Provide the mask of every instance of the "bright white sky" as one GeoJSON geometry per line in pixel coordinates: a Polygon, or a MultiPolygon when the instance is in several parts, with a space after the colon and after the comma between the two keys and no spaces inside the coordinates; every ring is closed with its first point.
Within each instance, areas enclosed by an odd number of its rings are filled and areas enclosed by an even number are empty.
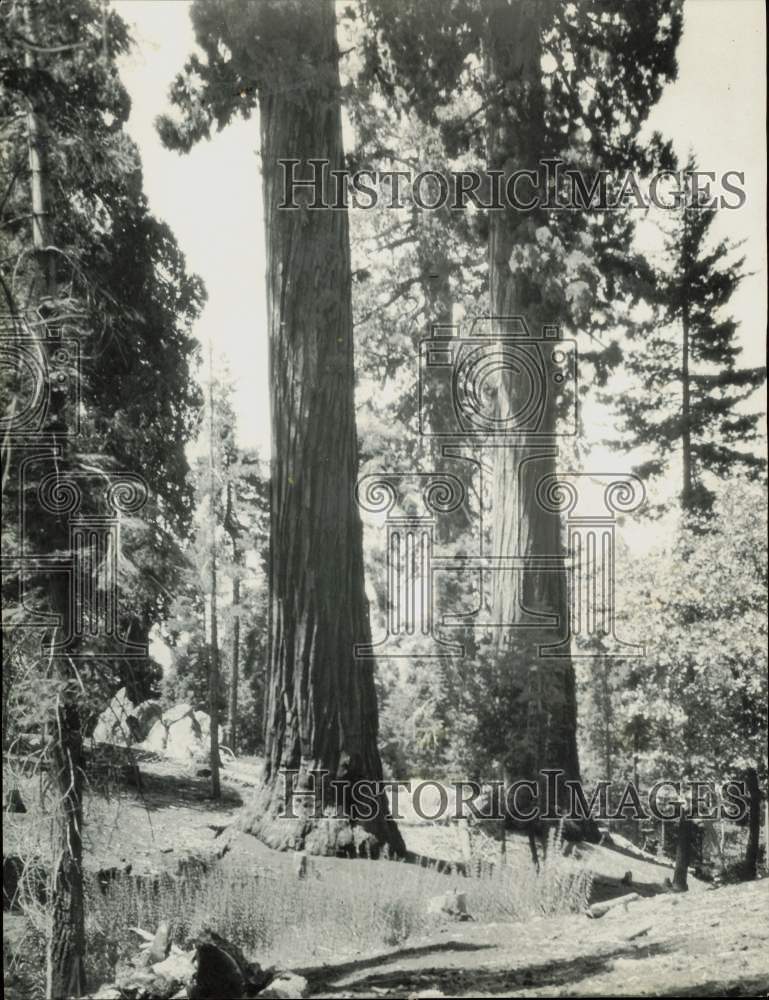
{"type": "MultiPolygon", "coordinates": [[[[167,109],[167,88],[194,45],[186,0],[113,0],[114,6],[130,26],[136,46],[120,68],[133,102],[128,129],[140,148],[144,166],[145,188],[153,211],[170,225],[193,270],[203,277],[210,298],[195,330],[203,345],[212,340],[216,356],[227,359],[235,384],[240,443],[269,453],[269,417],[264,282],[264,254],[257,121],[238,122],[185,156],[163,150],[154,128],[154,118],[167,109]]],[[[717,223],[719,235],[746,241],[744,251],[754,275],[745,281],[734,298],[731,312],[740,322],[745,364],[763,364],[766,304],[765,14],[763,0],[686,0],[684,35],[678,52],[679,76],[653,111],[649,126],[674,139],[678,154],[683,160],[691,146],[703,171],[744,171],[748,203],[737,211],[721,211],[717,223]]],[[[620,471],[621,461],[615,454],[611,467],[620,471]]],[[[605,436],[596,426],[596,438],[605,436]]]]}

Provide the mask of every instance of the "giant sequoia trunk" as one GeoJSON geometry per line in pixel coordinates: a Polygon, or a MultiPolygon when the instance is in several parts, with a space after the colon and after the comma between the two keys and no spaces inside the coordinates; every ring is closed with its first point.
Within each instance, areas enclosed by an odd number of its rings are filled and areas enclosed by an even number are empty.
{"type": "MultiPolygon", "coordinates": [[[[578,778],[575,678],[569,658],[541,658],[539,646],[555,644],[563,635],[567,599],[564,572],[551,569],[504,570],[496,575],[494,620],[507,626],[498,630],[498,653],[509,669],[509,756],[505,764],[506,779],[533,778],[544,768],[562,768],[568,778],[578,778]]],[[[541,73],[540,19],[547,13],[544,5],[526,0],[509,5],[501,0],[490,0],[486,65],[491,94],[488,168],[502,171],[503,178],[520,169],[536,170],[547,153],[543,137],[545,112],[541,73]]],[[[502,557],[563,555],[559,516],[544,510],[537,496],[537,483],[556,472],[556,411],[550,385],[534,386],[524,368],[513,365],[501,371],[496,415],[501,419],[521,411],[534,391],[544,393],[544,404],[536,432],[509,439],[494,449],[494,553],[502,557]]],[[[510,259],[515,249],[536,245],[536,229],[546,224],[547,218],[537,209],[527,214],[508,209],[490,212],[489,249],[491,311],[496,323],[495,336],[515,334],[515,326],[498,318],[520,316],[526,321],[531,338],[541,338],[544,324],[557,324],[560,318],[548,302],[538,271],[510,269],[510,259]]]]}
{"type": "Polygon", "coordinates": [[[365,592],[361,522],[355,499],[357,448],[355,423],[350,254],[346,210],[280,209],[284,189],[280,159],[298,159],[297,176],[307,177],[308,159],[328,160],[332,169],[344,168],[334,10],[330,0],[318,3],[282,5],[286,20],[280,37],[297,54],[274,84],[260,92],[261,147],[266,235],[268,316],[271,357],[272,457],[271,502],[271,631],[264,781],[246,815],[246,828],[274,847],[330,854],[376,853],[383,844],[400,854],[405,848],[381,795],[371,818],[352,800],[351,789],[356,782],[382,780],[382,768],[377,746],[378,721],[372,662],[354,659],[354,645],[371,641],[365,592]]]}

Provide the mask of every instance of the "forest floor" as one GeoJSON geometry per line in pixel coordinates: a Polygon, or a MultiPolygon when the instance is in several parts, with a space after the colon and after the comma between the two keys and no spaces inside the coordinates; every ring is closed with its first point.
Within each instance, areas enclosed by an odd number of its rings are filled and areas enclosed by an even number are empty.
{"type": "MultiPolygon", "coordinates": [[[[688,894],[666,892],[663,881],[672,874],[670,866],[608,847],[584,844],[577,849],[578,862],[598,876],[591,900],[632,891],[643,897],[594,921],[581,914],[498,921],[478,914],[477,921],[413,924],[406,938],[381,951],[342,926],[337,937],[325,937],[304,950],[306,929],[279,960],[308,979],[312,997],[501,996],[769,996],[769,880],[712,889],[691,876],[688,894]],[[606,884],[631,870],[632,886],[607,888],[606,884]]],[[[140,761],[141,785],[117,783],[108,794],[89,795],[86,804],[86,866],[91,872],[131,865],[133,875],[177,873],[191,857],[212,860],[228,848],[218,865],[237,879],[241,872],[268,873],[289,896],[296,884],[295,857],[271,851],[251,836],[231,832],[240,807],[259,777],[258,760],[237,761],[224,770],[221,802],[210,800],[207,778],[190,776],[176,763],[150,758],[140,761]]],[[[376,890],[383,863],[317,857],[311,863],[321,894],[347,882],[363,898],[376,890]]],[[[34,855],[47,826],[34,808],[35,780],[14,778],[28,807],[27,813],[7,815],[4,827],[4,855],[34,855]]],[[[462,858],[453,826],[412,822],[401,825],[408,848],[416,853],[449,860],[462,858]]],[[[516,837],[508,848],[508,860],[530,866],[525,839],[516,837]]],[[[21,916],[8,922],[9,934],[18,939],[21,916]]],[[[398,879],[414,877],[412,866],[399,866],[398,879]]],[[[425,873],[421,891],[436,892],[425,873]]],[[[473,914],[472,887],[467,902],[473,914]]]]}
{"type": "MultiPolygon", "coordinates": [[[[87,870],[120,869],[130,862],[134,876],[176,870],[181,863],[193,856],[204,860],[216,856],[225,842],[219,836],[235,823],[239,810],[261,777],[261,759],[244,758],[228,763],[221,773],[221,798],[217,803],[210,798],[210,779],[196,776],[178,762],[141,752],[138,762],[141,778],[139,784],[116,778],[99,786],[99,793],[85,795],[84,851],[87,870]]],[[[578,848],[579,857],[597,875],[620,880],[629,869],[633,874],[633,890],[645,896],[659,890],[664,879],[672,875],[671,865],[585,843],[578,848]]],[[[49,827],[35,806],[39,779],[5,775],[5,786],[16,784],[29,808],[26,813],[6,815],[3,836],[4,855],[38,855],[49,827]]],[[[454,825],[421,821],[404,805],[404,817],[399,824],[409,850],[425,857],[453,861],[463,861],[462,848],[454,825]]],[[[228,833],[228,864],[293,871],[292,855],[273,851],[249,835],[228,833]]],[[[529,850],[525,837],[514,836],[508,840],[508,861],[529,863],[529,850]]],[[[345,860],[319,857],[312,862],[323,872],[345,867],[345,860]]],[[[627,890],[608,893],[596,884],[591,899],[601,899],[627,890]]],[[[692,877],[689,882],[696,890],[704,885],[692,877]]]]}
{"type": "Polygon", "coordinates": [[[765,880],[699,893],[657,895],[613,910],[597,921],[581,915],[532,919],[516,924],[463,924],[407,947],[342,964],[302,971],[310,983],[313,997],[409,997],[413,995],[456,997],[590,997],[631,996],[682,997],[765,997],[769,991],[769,881],[765,880]]]}

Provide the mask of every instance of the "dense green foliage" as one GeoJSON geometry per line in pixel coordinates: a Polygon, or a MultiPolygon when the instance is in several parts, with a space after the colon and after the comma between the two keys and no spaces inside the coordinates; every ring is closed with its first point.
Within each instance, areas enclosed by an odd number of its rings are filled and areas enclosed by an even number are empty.
{"type": "Polygon", "coordinates": [[[593,778],[615,769],[615,778],[633,776],[633,756],[643,784],[669,777],[723,781],[739,776],[747,767],[756,767],[765,781],[767,709],[766,483],[731,476],[718,482],[711,516],[699,520],[689,515],[674,534],[642,555],[625,554],[629,566],[618,582],[622,629],[648,644],[645,660],[609,663],[605,678],[600,661],[588,661],[583,678],[583,732],[593,778]]]}
{"type": "MultiPolygon", "coordinates": [[[[178,541],[189,525],[194,505],[185,449],[197,430],[200,395],[195,379],[197,347],[190,331],[205,298],[201,281],[186,270],[184,258],[167,226],[151,215],[144,195],[138,150],[124,129],[131,105],[114,63],[130,44],[121,18],[89,0],[48,3],[44,9],[17,3],[2,19],[2,116],[5,122],[0,151],[6,184],[2,209],[2,287],[4,312],[13,317],[8,336],[30,330],[45,340],[37,309],[44,308],[48,333],[57,331],[79,344],[80,364],[67,371],[66,407],[51,399],[58,425],[52,424],[61,453],[58,472],[86,481],[80,511],[102,512],[97,484],[124,473],[138,475],[148,486],[148,500],[140,514],[123,520],[121,629],[142,643],[165,613],[179,566],[178,541]],[[49,244],[43,257],[52,270],[51,288],[39,287],[40,253],[34,253],[29,141],[31,117],[40,131],[49,244]]],[[[56,554],[65,564],[66,524],[41,507],[34,491],[19,492],[24,445],[11,441],[4,450],[4,524],[9,556],[23,543],[31,556],[56,554]],[[23,532],[14,524],[24,511],[23,532]]],[[[129,682],[135,698],[148,696],[153,673],[147,661],[115,662],[115,672],[98,670],[93,693],[96,704],[113,685],[129,682]]],[[[14,573],[4,577],[6,611],[12,623],[24,617],[16,606],[14,573]]],[[[39,607],[51,606],[51,577],[32,578],[39,607]]],[[[22,406],[31,386],[19,384],[12,366],[2,374],[12,394],[19,391],[22,406]]],[[[52,451],[33,467],[33,485],[54,466],[52,451]]]]}
{"type": "MultiPolygon", "coordinates": [[[[192,529],[182,547],[185,563],[178,587],[161,631],[170,648],[172,661],[163,676],[162,695],[167,704],[188,703],[207,711],[209,692],[209,671],[211,634],[210,561],[215,554],[218,572],[217,594],[220,683],[217,699],[224,728],[223,741],[234,751],[255,752],[263,746],[262,724],[265,678],[267,619],[267,533],[269,477],[257,455],[238,448],[236,417],[232,408],[230,380],[226,374],[214,377],[212,398],[214,407],[214,466],[212,475],[209,452],[196,456],[190,473],[196,502],[192,529]],[[239,737],[232,746],[228,708],[232,679],[234,623],[237,615],[240,621],[238,650],[239,670],[237,725],[239,737]],[[236,603],[235,579],[239,581],[236,603]]],[[[208,411],[203,424],[210,428],[208,411]]],[[[206,412],[212,403],[209,395],[206,412]]]]}

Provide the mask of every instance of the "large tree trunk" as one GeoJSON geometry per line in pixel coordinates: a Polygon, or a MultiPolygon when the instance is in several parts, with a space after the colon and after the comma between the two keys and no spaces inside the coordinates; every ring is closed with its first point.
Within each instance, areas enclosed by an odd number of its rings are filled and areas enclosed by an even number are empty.
{"type": "MultiPolygon", "coordinates": [[[[536,779],[542,768],[562,768],[567,778],[579,778],[576,738],[576,701],[574,669],[569,658],[540,658],[539,646],[554,644],[563,637],[567,600],[564,572],[531,568],[496,573],[494,620],[507,626],[498,630],[498,654],[509,668],[509,757],[505,769],[510,778],[536,779]],[[556,615],[561,628],[553,626],[556,615]]],[[[541,81],[540,19],[548,13],[541,4],[526,0],[509,5],[501,0],[488,0],[487,76],[493,97],[489,117],[489,168],[503,171],[503,179],[518,169],[536,170],[544,155],[544,97],[541,81]]],[[[501,557],[563,555],[559,515],[545,511],[537,499],[537,485],[543,477],[555,474],[557,446],[555,405],[547,386],[540,387],[546,401],[536,435],[526,434],[495,448],[493,552],[501,557]]],[[[491,310],[493,318],[523,316],[532,338],[541,338],[543,326],[560,322],[556,305],[549,303],[536,273],[512,272],[508,263],[515,248],[535,243],[535,230],[548,222],[541,210],[525,214],[510,209],[490,212],[489,253],[491,310]]],[[[501,372],[497,415],[501,418],[518,411],[533,389],[525,372],[506,368],[501,372]]],[[[496,320],[495,337],[510,333],[510,327],[496,320]]]]}
{"type": "Polygon", "coordinates": [[[271,357],[272,459],[271,500],[271,632],[264,779],[246,816],[246,828],[274,847],[328,854],[376,853],[383,844],[399,855],[406,850],[381,795],[375,816],[368,821],[349,796],[352,783],[383,778],[377,743],[378,720],[372,661],[354,658],[354,644],[371,642],[364,584],[362,526],[354,495],[357,475],[350,261],[347,212],[338,210],[279,209],[284,187],[279,159],[298,159],[297,176],[307,176],[307,159],[327,159],[334,170],[344,168],[334,7],[330,0],[308,4],[283,4],[281,43],[296,50],[298,62],[279,71],[273,86],[260,92],[261,146],[266,234],[268,315],[271,357]],[[297,772],[289,782],[281,772],[297,772]]]}

